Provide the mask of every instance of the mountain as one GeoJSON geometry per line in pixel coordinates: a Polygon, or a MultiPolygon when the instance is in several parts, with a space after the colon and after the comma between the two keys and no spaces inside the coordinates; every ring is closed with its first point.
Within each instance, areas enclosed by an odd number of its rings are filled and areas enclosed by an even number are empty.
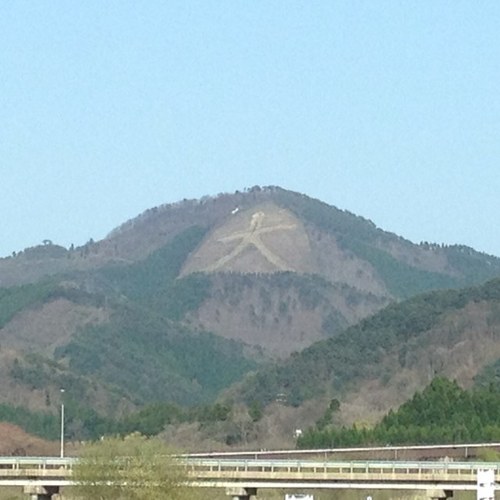
{"type": "MultiPolygon", "coordinates": [[[[156,401],[169,401],[184,405],[209,403],[247,373],[276,360],[290,358],[290,364],[330,346],[341,352],[348,347],[349,327],[381,310],[387,315],[398,302],[430,290],[471,286],[500,275],[500,259],[463,246],[441,246],[427,243],[415,244],[378,228],[370,221],[303,195],[276,187],[254,189],[156,207],[114,229],[105,239],[66,249],[49,241],[0,260],[0,368],[4,383],[0,389],[0,402],[54,413],[60,400],[59,388],[65,387],[65,396],[81,409],[91,406],[99,413],[114,416],[156,401]]],[[[327,368],[318,370],[318,387],[309,387],[308,376],[304,376],[304,386],[294,385],[292,367],[288,383],[265,380],[266,394],[253,393],[250,384],[241,392],[247,400],[269,402],[290,388],[289,402],[293,405],[308,399],[307,390],[319,398],[330,376],[327,368]]],[[[343,354],[355,370],[362,370],[366,359],[343,354]]],[[[369,361],[381,348],[371,343],[362,351],[369,361]]],[[[363,330],[358,336],[369,338],[370,333],[363,330]]]]}
{"type": "Polygon", "coordinates": [[[393,408],[397,407],[431,382],[434,377],[443,376],[456,381],[465,388],[477,384],[488,387],[491,382],[499,386],[500,346],[500,279],[495,279],[481,286],[457,290],[433,291],[389,306],[332,338],[316,343],[285,361],[263,369],[247,379],[237,390],[238,397],[250,403],[256,401],[265,406],[274,403],[278,398],[284,406],[299,407],[310,401],[324,409],[333,398],[340,403],[339,422],[352,423],[357,420],[373,422],[393,408]]]}
{"type": "MultiPolygon", "coordinates": [[[[442,246],[425,243],[417,245],[378,228],[370,221],[303,195],[275,187],[255,188],[248,191],[184,201],[151,209],[114,230],[103,240],[67,250],[50,243],[18,252],[15,257],[0,259],[0,285],[5,287],[34,282],[48,275],[70,274],[74,283],[87,291],[117,295],[151,297],[163,286],[161,281],[176,278],[181,289],[186,278],[202,275],[205,289],[197,291],[199,303],[178,314],[193,326],[264,349],[269,355],[282,357],[334,333],[383,307],[389,303],[430,289],[455,288],[479,283],[500,275],[500,259],[460,246],[442,246]],[[177,263],[171,266],[166,260],[173,260],[177,263]]],[[[172,308],[172,300],[177,300],[178,289],[167,301],[166,307],[172,308]]]]}

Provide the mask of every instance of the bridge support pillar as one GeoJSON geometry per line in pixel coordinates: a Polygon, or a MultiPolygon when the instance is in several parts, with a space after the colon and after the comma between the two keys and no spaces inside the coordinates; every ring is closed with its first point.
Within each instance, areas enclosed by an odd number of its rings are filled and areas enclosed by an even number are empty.
{"type": "Polygon", "coordinates": [[[32,485],[24,487],[24,493],[30,496],[30,500],[51,500],[52,496],[59,493],[59,487],[55,486],[54,487],[50,486],[39,486],[32,485]]]}
{"type": "Polygon", "coordinates": [[[226,488],[226,494],[232,497],[232,500],[253,500],[256,498],[257,490],[256,488],[245,488],[236,487],[232,488],[226,488]]]}
{"type": "Polygon", "coordinates": [[[449,490],[435,489],[431,490],[427,490],[427,498],[431,499],[432,500],[441,500],[446,499],[453,498],[453,491],[449,490]]]}

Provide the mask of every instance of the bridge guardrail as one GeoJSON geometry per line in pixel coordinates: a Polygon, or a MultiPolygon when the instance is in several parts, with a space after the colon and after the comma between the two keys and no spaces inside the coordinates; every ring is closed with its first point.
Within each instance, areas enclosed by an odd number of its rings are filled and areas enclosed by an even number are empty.
{"type": "MultiPolygon", "coordinates": [[[[398,482],[402,484],[435,483],[455,485],[459,483],[471,485],[477,483],[477,470],[485,468],[493,469],[498,477],[500,470],[500,463],[436,461],[348,461],[274,460],[185,458],[180,461],[186,465],[191,479],[200,484],[218,484],[231,482],[259,481],[263,484],[267,481],[313,483],[320,483],[349,481],[361,484],[398,482]]],[[[72,467],[78,460],[74,458],[26,457],[0,457],[0,484],[23,480],[40,481],[56,480],[66,484],[71,481],[72,467]]]]}

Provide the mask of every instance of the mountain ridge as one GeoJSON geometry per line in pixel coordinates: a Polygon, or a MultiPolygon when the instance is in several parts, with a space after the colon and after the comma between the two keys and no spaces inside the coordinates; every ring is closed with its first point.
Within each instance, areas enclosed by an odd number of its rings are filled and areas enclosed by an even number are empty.
{"type": "MultiPolygon", "coordinates": [[[[166,244],[174,237],[192,225],[197,225],[206,229],[213,228],[229,217],[235,209],[242,211],[249,209],[260,203],[271,201],[280,207],[287,209],[316,228],[334,236],[341,245],[355,254],[360,253],[373,263],[379,256],[366,251],[367,243],[375,251],[381,248],[381,242],[385,242],[385,250],[393,259],[400,260],[406,265],[431,272],[439,272],[453,276],[461,274],[455,267],[460,265],[459,259],[474,260],[485,266],[499,267],[499,258],[475,251],[471,248],[461,245],[442,246],[428,243],[415,244],[401,237],[378,228],[372,221],[337,208],[315,199],[274,186],[263,188],[255,187],[243,192],[238,191],[233,194],[221,194],[216,197],[204,197],[199,200],[186,200],[149,209],[111,231],[107,237],[97,242],[91,239],[84,245],[68,250],[53,244],[36,246],[16,253],[16,257],[7,257],[0,259],[0,286],[19,284],[13,276],[16,271],[25,271],[29,279],[38,279],[44,274],[66,271],[70,269],[85,270],[111,263],[129,263],[143,259],[166,244]],[[406,254],[401,249],[413,248],[413,252],[406,254]],[[34,275],[36,266],[42,268],[34,275]],[[448,255],[453,262],[447,262],[448,255]]],[[[482,269],[483,274],[489,274],[482,269]]]]}
{"type": "MultiPolygon", "coordinates": [[[[82,405],[89,405],[102,414],[114,416],[159,401],[187,404],[210,403],[251,371],[279,359],[301,359],[315,342],[343,342],[345,330],[384,308],[405,300],[430,290],[477,285],[500,274],[500,259],[463,246],[418,245],[376,227],[373,222],[306,196],[276,187],[253,188],[248,191],[190,200],[151,209],[112,231],[106,239],[68,250],[49,243],[0,260],[0,357],[3,361],[4,390],[0,391],[0,402],[31,405],[32,409],[54,411],[58,388],[65,386],[82,405]],[[218,365],[227,368],[223,374],[218,365]]],[[[307,400],[300,391],[313,389],[296,388],[290,402],[301,404],[307,400]]],[[[266,383],[273,394],[261,401],[267,404],[285,389],[266,383]]],[[[287,385],[293,387],[295,374],[289,372],[287,385]]],[[[380,379],[390,378],[390,372],[376,374],[380,379]]],[[[350,408],[359,404],[353,394],[350,408]]],[[[352,364],[355,369],[362,360],[356,359],[352,364]]],[[[316,397],[328,397],[330,389],[316,397]]],[[[389,359],[400,364],[398,355],[389,359]]]]}

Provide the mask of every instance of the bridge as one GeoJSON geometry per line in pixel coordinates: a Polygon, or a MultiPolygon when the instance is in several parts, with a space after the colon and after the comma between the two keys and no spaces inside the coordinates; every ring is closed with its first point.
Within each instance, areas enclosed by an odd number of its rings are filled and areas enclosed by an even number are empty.
{"type": "MultiPolygon", "coordinates": [[[[478,472],[485,469],[491,470],[496,478],[500,473],[500,463],[436,461],[331,461],[276,459],[269,460],[240,458],[199,458],[185,457],[180,460],[187,468],[190,486],[199,487],[225,488],[228,495],[237,500],[247,500],[255,496],[258,490],[280,488],[299,490],[318,489],[420,490],[425,490],[429,499],[442,499],[451,498],[454,491],[477,489],[478,472]]],[[[77,459],[73,458],[60,458],[0,457],[0,486],[20,486],[34,500],[48,500],[58,493],[61,487],[73,485],[72,471],[77,459]]]]}

